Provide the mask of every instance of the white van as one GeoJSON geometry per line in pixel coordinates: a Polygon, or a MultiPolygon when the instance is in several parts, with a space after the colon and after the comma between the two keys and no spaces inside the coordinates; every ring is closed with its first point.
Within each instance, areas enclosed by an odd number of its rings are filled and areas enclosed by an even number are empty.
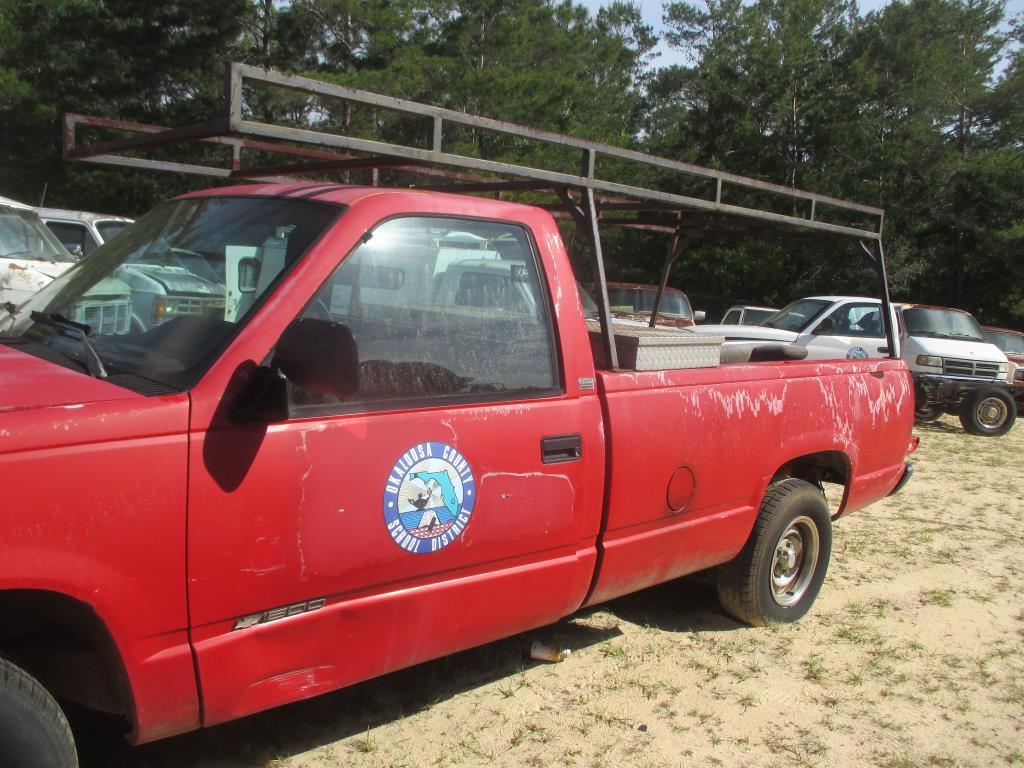
{"type": "Polygon", "coordinates": [[[914,377],[917,401],[916,418],[922,422],[935,420],[943,413],[956,414],[967,432],[977,435],[998,436],[1010,431],[1016,418],[1013,389],[1007,378],[1009,363],[1005,354],[990,341],[974,317],[965,311],[950,308],[911,304],[896,305],[899,315],[904,358],[914,377]]]}

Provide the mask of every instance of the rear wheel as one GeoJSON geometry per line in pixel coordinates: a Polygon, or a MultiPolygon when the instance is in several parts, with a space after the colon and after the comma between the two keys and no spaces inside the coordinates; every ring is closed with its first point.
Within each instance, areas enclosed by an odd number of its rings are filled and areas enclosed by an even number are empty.
{"type": "Polygon", "coordinates": [[[0,764],[17,768],[75,768],[78,764],[72,733],[63,712],[49,693],[32,677],[18,667],[0,658],[0,764]]]}
{"type": "Polygon", "coordinates": [[[725,611],[740,620],[755,626],[793,622],[806,614],[819,593],[829,562],[832,538],[831,520],[826,502],[820,490],[806,481],[790,478],[771,486],[765,496],[752,532],[744,548],[734,560],[720,567],[718,573],[719,599],[725,611]]]}
{"type": "Polygon", "coordinates": [[[959,414],[960,421],[966,431],[971,434],[983,436],[1000,436],[1006,434],[1013,426],[1016,416],[1016,407],[1013,399],[1008,392],[1000,388],[991,387],[975,390],[964,397],[959,414]]]}

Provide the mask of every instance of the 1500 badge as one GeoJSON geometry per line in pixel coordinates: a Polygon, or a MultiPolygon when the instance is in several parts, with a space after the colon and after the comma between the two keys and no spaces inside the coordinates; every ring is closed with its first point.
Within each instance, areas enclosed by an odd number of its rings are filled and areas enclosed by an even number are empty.
{"type": "Polygon", "coordinates": [[[385,487],[383,510],[388,533],[398,546],[411,553],[424,554],[438,551],[454,542],[462,533],[470,521],[475,502],[475,481],[469,462],[454,447],[438,442],[424,442],[411,448],[399,457],[390,471],[385,487]]]}
{"type": "Polygon", "coordinates": [[[233,626],[234,630],[246,629],[256,625],[266,623],[320,609],[325,606],[326,598],[317,598],[311,600],[270,609],[261,613],[251,614],[238,619],[233,626]]]}

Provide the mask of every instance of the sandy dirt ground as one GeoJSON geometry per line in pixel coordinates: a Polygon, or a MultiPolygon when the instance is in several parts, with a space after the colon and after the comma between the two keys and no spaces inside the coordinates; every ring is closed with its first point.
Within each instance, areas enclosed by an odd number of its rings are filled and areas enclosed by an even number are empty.
{"type": "Polygon", "coordinates": [[[712,579],[703,574],[664,585],[573,616],[556,625],[374,680],[324,697],[144,747],[128,748],[115,738],[79,733],[87,748],[85,766],[271,768],[422,766],[880,766],[885,768],[1024,765],[1024,534],[1024,425],[999,440],[967,436],[953,417],[915,430],[922,438],[915,477],[904,492],[838,522],[828,579],[812,612],[796,625],[753,629],[738,624],[719,612],[712,579]],[[529,661],[527,651],[535,638],[574,649],[570,658],[556,665],[529,661]]]}

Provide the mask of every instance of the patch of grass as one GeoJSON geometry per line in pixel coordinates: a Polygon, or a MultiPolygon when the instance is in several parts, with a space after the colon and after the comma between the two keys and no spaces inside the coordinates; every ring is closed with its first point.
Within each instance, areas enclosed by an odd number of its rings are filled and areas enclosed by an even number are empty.
{"type": "Polygon", "coordinates": [[[773,753],[787,757],[786,764],[800,766],[804,768],[813,768],[817,763],[816,758],[820,758],[827,754],[829,748],[827,744],[806,730],[801,730],[798,737],[783,735],[775,735],[765,738],[764,743],[773,753]]]}
{"type": "Polygon", "coordinates": [[[365,754],[373,754],[378,750],[379,746],[376,740],[370,732],[369,728],[367,728],[365,735],[354,740],[352,745],[355,751],[365,754]]]}
{"type": "Polygon", "coordinates": [[[827,674],[826,670],[820,658],[813,655],[803,662],[803,666],[806,679],[811,680],[820,684],[824,682],[827,674]]]}
{"type": "Polygon", "coordinates": [[[744,712],[749,709],[760,705],[759,699],[749,694],[740,697],[738,701],[744,712]]]}
{"type": "Polygon", "coordinates": [[[624,659],[628,657],[628,649],[624,644],[616,643],[605,645],[603,645],[600,649],[601,654],[607,658],[615,658],[624,659]]]}

